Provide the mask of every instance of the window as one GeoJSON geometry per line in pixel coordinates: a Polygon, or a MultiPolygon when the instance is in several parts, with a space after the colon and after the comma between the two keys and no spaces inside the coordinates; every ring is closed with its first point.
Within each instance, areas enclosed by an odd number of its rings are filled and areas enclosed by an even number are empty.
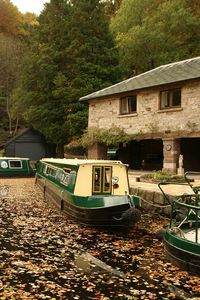
{"type": "Polygon", "coordinates": [[[134,96],[122,97],[120,100],[120,114],[128,114],[135,113],[137,110],[137,97],[136,95],[132,95],[134,96]]]}
{"type": "Polygon", "coordinates": [[[94,167],[93,172],[93,192],[98,193],[102,192],[101,191],[101,167],[94,167]]]}
{"type": "Polygon", "coordinates": [[[22,168],[22,164],[21,160],[11,160],[13,161],[9,161],[9,164],[10,168],[22,168]]]}
{"type": "Polygon", "coordinates": [[[51,175],[49,176],[55,177],[57,172],[58,171],[50,166],[47,166],[47,167],[44,172],[47,174],[45,175],[51,175]]]}
{"type": "Polygon", "coordinates": [[[169,108],[180,107],[181,105],[181,89],[173,89],[175,90],[161,91],[160,96],[160,108],[163,109],[169,108]]]}
{"type": "Polygon", "coordinates": [[[64,171],[63,176],[61,180],[61,182],[67,186],[69,185],[70,179],[70,174],[69,173],[65,173],[64,171]]]}
{"type": "Polygon", "coordinates": [[[103,192],[106,193],[110,193],[111,189],[111,167],[105,167],[104,170],[103,186],[103,192]]]}
{"type": "Polygon", "coordinates": [[[58,170],[57,174],[56,175],[56,179],[59,179],[57,180],[62,181],[64,179],[65,175],[63,171],[62,170],[58,170]]]}
{"type": "Polygon", "coordinates": [[[66,173],[70,174],[71,170],[72,169],[67,168],[63,168],[63,171],[66,173]]]}
{"type": "Polygon", "coordinates": [[[112,171],[112,167],[108,166],[109,167],[97,166],[95,167],[93,167],[93,193],[106,194],[110,194],[112,185],[111,186],[112,171]]]}

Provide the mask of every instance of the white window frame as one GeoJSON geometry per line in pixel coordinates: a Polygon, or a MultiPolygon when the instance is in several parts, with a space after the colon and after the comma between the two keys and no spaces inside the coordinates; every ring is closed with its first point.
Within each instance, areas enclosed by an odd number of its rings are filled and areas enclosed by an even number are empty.
{"type": "Polygon", "coordinates": [[[12,169],[22,169],[22,162],[23,161],[19,160],[15,159],[17,160],[9,160],[8,162],[9,164],[9,168],[12,169]],[[12,163],[13,162],[20,162],[20,167],[12,167],[10,163],[12,163]]]}

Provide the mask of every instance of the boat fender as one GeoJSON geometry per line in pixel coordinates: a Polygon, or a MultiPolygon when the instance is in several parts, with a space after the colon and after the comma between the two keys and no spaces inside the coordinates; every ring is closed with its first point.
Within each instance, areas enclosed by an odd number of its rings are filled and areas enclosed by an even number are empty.
{"type": "Polygon", "coordinates": [[[64,210],[64,206],[63,193],[63,189],[61,192],[60,206],[60,210],[63,211],[64,210]]]}
{"type": "Polygon", "coordinates": [[[64,201],[65,200],[61,199],[60,206],[60,210],[63,211],[64,209],[64,201]]]}
{"type": "Polygon", "coordinates": [[[43,188],[43,200],[46,201],[46,185],[44,185],[43,188]]]}
{"type": "Polygon", "coordinates": [[[122,214],[121,219],[126,222],[136,223],[140,220],[141,216],[141,214],[140,210],[136,209],[138,208],[131,207],[122,214]]]}
{"type": "Polygon", "coordinates": [[[35,186],[37,183],[38,177],[36,173],[35,178],[35,186]]]}
{"type": "Polygon", "coordinates": [[[157,239],[162,241],[164,236],[166,232],[166,229],[162,228],[158,230],[157,231],[155,234],[155,236],[157,239]]]}

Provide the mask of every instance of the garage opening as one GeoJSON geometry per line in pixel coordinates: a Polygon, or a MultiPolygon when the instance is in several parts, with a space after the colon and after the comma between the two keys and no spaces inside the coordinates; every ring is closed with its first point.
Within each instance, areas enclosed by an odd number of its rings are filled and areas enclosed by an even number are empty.
{"type": "Polygon", "coordinates": [[[181,154],[182,154],[184,159],[183,164],[184,170],[187,171],[200,171],[200,139],[198,138],[184,138],[182,139],[181,140],[181,154]]]}
{"type": "Polygon", "coordinates": [[[157,170],[161,170],[163,166],[163,143],[161,139],[157,140],[153,139],[146,139],[148,140],[136,141],[131,141],[130,143],[124,144],[120,144],[119,147],[119,153],[118,151],[119,159],[123,162],[129,164],[129,165],[131,169],[140,170],[150,170],[148,171],[157,170]]]}

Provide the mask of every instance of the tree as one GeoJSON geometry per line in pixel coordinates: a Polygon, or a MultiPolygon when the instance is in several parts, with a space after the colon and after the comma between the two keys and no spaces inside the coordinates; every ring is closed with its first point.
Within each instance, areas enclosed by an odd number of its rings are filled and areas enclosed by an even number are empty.
{"type": "Polygon", "coordinates": [[[28,33],[28,26],[30,29],[30,25],[36,17],[32,14],[28,14],[22,15],[18,10],[9,0],[0,0],[0,90],[1,124],[0,140],[5,140],[5,137],[12,136],[16,131],[18,124],[18,117],[11,114],[11,98],[14,87],[17,80],[19,76],[21,67],[21,60],[23,56],[25,49],[25,44],[26,36],[28,33]],[[14,118],[17,121],[14,128],[14,118]]]}
{"type": "Polygon", "coordinates": [[[46,6],[38,20],[39,24],[36,28],[30,44],[31,48],[25,59],[23,69],[22,75],[14,96],[15,104],[15,112],[23,111],[23,117],[37,129],[41,131],[49,141],[57,144],[57,156],[63,156],[63,145],[68,142],[75,136],[80,136],[87,125],[87,106],[79,101],[80,96],[87,94],[106,86],[115,81],[118,75],[116,50],[114,50],[114,45],[113,40],[109,32],[108,22],[105,16],[103,4],[96,0],[82,0],[76,1],[52,0],[46,6]]]}
{"type": "Polygon", "coordinates": [[[118,54],[115,48],[114,40],[109,30],[109,23],[105,16],[104,6],[100,0],[73,0],[73,17],[71,23],[71,28],[70,33],[72,42],[68,51],[68,54],[71,58],[70,70],[72,73],[71,77],[76,88],[82,88],[81,94],[85,94],[101,88],[105,87],[118,80],[120,72],[118,65],[118,54]]]}
{"type": "MultiPolygon", "coordinates": [[[[105,14],[104,5],[101,0],[73,0],[72,13],[73,17],[70,25],[71,25],[70,33],[72,40],[72,42],[68,50],[68,55],[71,59],[69,64],[70,70],[70,79],[71,85],[74,89],[73,92],[77,99],[81,96],[85,95],[110,85],[118,81],[121,77],[120,69],[118,63],[118,53],[115,47],[114,40],[109,30],[109,24],[105,14]]],[[[87,124],[87,107],[78,101],[73,107],[74,109],[73,114],[70,114],[68,121],[72,124],[77,124],[77,126],[72,126],[71,134],[77,135],[78,129],[83,124],[81,132],[82,134],[87,124]]]]}
{"type": "Polygon", "coordinates": [[[200,16],[200,1],[198,0],[187,0],[187,3],[189,7],[191,7],[192,10],[194,14],[197,14],[195,15],[200,16]]]}
{"type": "Polygon", "coordinates": [[[0,33],[2,33],[10,35],[14,35],[16,36],[19,30],[20,24],[20,19],[21,15],[17,8],[8,0],[0,0],[0,33]]]}
{"type": "Polygon", "coordinates": [[[65,52],[68,45],[68,36],[67,32],[70,6],[63,0],[53,0],[45,6],[47,7],[43,11],[38,20],[38,26],[35,27],[35,31],[31,37],[30,48],[24,60],[22,74],[13,97],[14,105],[13,111],[17,113],[23,112],[22,115],[25,120],[43,133],[49,142],[57,143],[58,155],[63,156],[62,143],[66,142],[68,134],[65,125],[67,99],[63,98],[63,95],[56,90],[60,83],[60,78],[62,78],[62,84],[67,87],[67,81],[66,77],[67,71],[67,58],[65,52]]]}
{"type": "Polygon", "coordinates": [[[120,7],[122,0],[106,0],[102,1],[105,3],[105,12],[109,19],[111,19],[111,17],[115,16],[116,13],[120,7]]]}
{"type": "Polygon", "coordinates": [[[5,130],[9,131],[9,134],[12,135],[13,128],[12,123],[13,119],[11,115],[11,102],[10,98],[12,94],[15,84],[20,72],[21,63],[21,59],[23,52],[23,47],[20,41],[15,37],[11,36],[7,36],[3,34],[0,34],[0,92],[1,110],[2,108],[1,114],[3,114],[2,119],[1,117],[2,126],[5,130]]]}
{"type": "Polygon", "coordinates": [[[112,31],[114,32],[117,40],[118,47],[120,50],[121,64],[125,66],[127,76],[134,75],[151,69],[163,64],[192,57],[199,55],[200,48],[199,37],[200,39],[199,30],[200,20],[194,13],[186,0],[167,0],[163,1],[157,0],[146,0],[142,1],[136,0],[123,0],[118,12],[112,21],[111,26],[112,31]]]}

